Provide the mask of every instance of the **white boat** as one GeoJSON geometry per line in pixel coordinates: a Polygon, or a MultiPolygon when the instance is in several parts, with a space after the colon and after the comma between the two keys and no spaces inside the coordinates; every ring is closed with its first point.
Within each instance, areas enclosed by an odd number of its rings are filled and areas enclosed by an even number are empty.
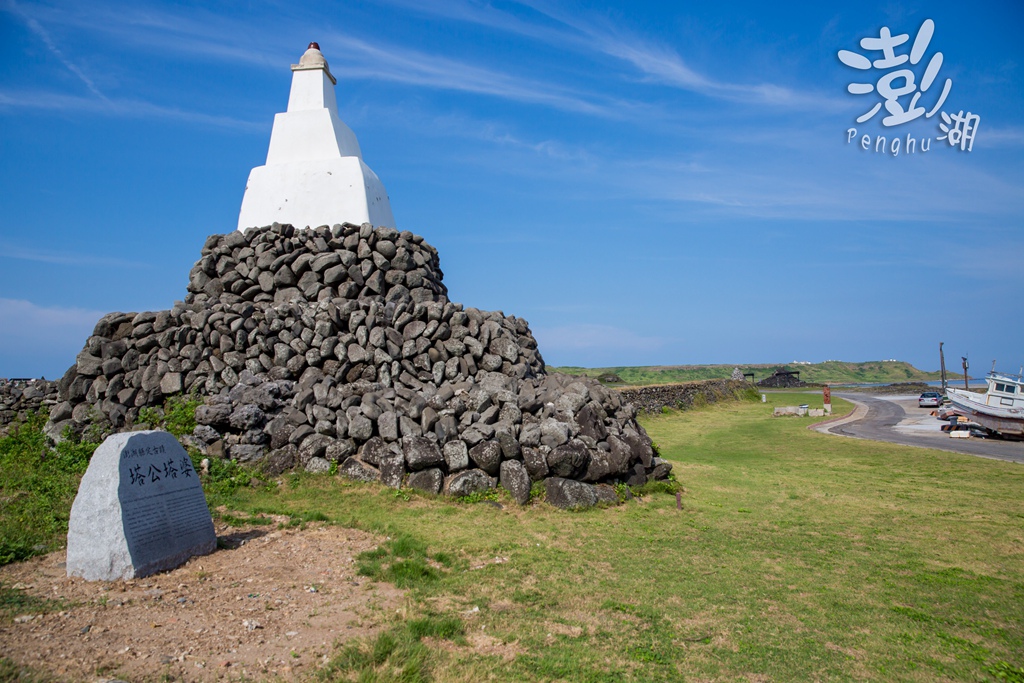
{"type": "Polygon", "coordinates": [[[958,389],[948,388],[947,395],[956,412],[981,425],[990,431],[1013,436],[1024,436],[1024,375],[1020,374],[1016,376],[992,370],[986,377],[987,391],[983,394],[958,389]]]}

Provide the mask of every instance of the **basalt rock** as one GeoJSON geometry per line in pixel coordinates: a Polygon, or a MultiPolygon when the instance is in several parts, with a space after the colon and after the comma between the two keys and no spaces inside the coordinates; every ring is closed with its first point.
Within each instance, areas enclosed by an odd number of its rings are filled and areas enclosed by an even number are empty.
{"type": "Polygon", "coordinates": [[[56,385],[52,427],[83,429],[96,420],[111,431],[130,429],[143,407],[160,407],[168,396],[183,394],[204,400],[196,411],[197,430],[185,441],[209,457],[240,457],[273,475],[294,467],[323,471],[335,465],[342,476],[463,495],[495,487],[498,477],[521,503],[528,499],[530,482],[552,477],[606,484],[668,476],[668,464],[656,459],[650,441],[636,421],[637,410],[616,392],[591,379],[548,373],[526,320],[501,313],[464,307],[449,300],[436,250],[417,235],[388,228],[346,224],[301,230],[279,224],[209,237],[189,275],[186,297],[167,311],[109,314],[100,319],[74,364],[56,385]]]}
{"type": "Polygon", "coordinates": [[[25,420],[30,414],[45,408],[50,409],[50,415],[54,422],[62,423],[71,418],[74,407],[69,403],[58,403],[58,382],[41,379],[0,379],[0,434],[4,431],[9,424],[25,420]]]}

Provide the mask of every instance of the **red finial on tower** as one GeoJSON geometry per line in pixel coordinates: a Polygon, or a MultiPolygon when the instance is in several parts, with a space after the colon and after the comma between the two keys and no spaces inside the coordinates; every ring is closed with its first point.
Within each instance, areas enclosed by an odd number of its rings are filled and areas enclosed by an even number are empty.
{"type": "Polygon", "coordinates": [[[316,42],[312,42],[308,45],[307,49],[315,49],[320,50],[320,45],[316,42]]]}

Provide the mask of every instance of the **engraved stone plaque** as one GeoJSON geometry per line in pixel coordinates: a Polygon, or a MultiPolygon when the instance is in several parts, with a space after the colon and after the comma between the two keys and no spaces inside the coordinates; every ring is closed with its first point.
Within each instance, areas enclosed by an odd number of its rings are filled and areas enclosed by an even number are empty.
{"type": "Polygon", "coordinates": [[[212,521],[198,476],[187,453],[171,434],[161,431],[141,431],[111,435],[97,448],[84,475],[71,510],[67,551],[67,574],[91,580],[114,580],[145,576],[180,565],[192,556],[207,554],[216,549],[216,538],[212,521]]]}

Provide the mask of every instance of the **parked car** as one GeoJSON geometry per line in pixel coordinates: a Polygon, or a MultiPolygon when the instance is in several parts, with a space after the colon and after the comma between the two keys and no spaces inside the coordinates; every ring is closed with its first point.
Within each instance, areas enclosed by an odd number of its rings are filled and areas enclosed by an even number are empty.
{"type": "Polygon", "coordinates": [[[936,392],[923,392],[919,398],[919,407],[939,407],[942,405],[943,399],[940,393],[936,392]]]}

